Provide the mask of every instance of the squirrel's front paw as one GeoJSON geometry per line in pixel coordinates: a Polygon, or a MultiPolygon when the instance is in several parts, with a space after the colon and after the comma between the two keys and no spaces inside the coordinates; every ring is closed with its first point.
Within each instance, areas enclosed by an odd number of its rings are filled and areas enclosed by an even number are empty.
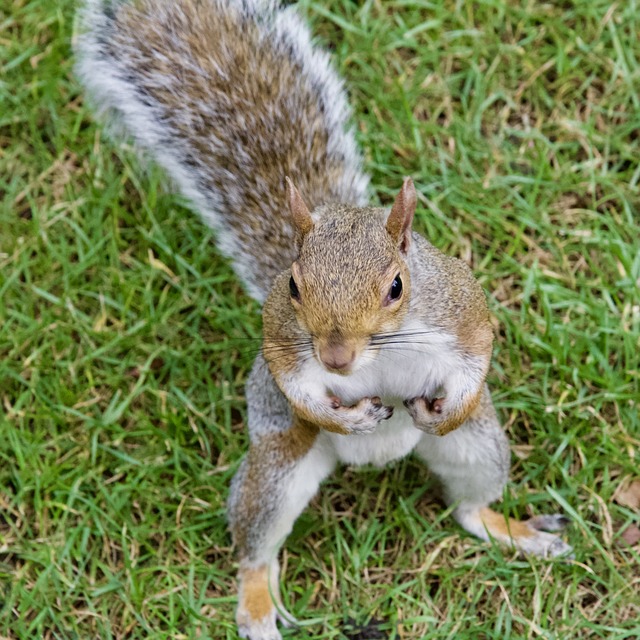
{"type": "Polygon", "coordinates": [[[388,419],[393,415],[393,407],[384,405],[379,397],[368,397],[362,398],[359,402],[352,406],[344,406],[339,399],[334,397],[331,404],[338,414],[340,421],[347,429],[349,433],[356,434],[365,434],[370,433],[375,430],[380,421],[388,419]]]}
{"type": "Polygon", "coordinates": [[[448,431],[445,429],[446,417],[444,414],[444,398],[436,398],[432,400],[425,397],[418,397],[403,401],[403,403],[413,420],[416,427],[432,435],[443,435],[448,431]]]}

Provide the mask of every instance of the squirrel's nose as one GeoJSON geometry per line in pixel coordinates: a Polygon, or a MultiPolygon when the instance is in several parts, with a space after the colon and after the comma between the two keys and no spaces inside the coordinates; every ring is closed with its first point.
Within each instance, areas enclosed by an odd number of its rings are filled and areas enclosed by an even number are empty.
{"type": "Polygon", "coordinates": [[[331,343],[331,344],[320,346],[319,351],[319,358],[325,367],[330,370],[340,373],[344,373],[348,372],[355,360],[356,352],[354,347],[348,345],[331,343]]]}

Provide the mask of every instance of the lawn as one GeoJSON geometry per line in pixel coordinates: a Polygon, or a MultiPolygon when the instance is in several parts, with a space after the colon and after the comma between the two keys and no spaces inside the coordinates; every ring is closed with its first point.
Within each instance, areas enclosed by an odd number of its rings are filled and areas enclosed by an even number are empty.
{"type": "MultiPolygon", "coordinates": [[[[572,519],[566,535],[576,552],[574,561],[524,559],[470,537],[447,515],[426,470],[411,458],[380,470],[340,468],[301,517],[284,549],[285,604],[306,626],[284,637],[365,640],[377,638],[624,639],[640,635],[639,510],[626,486],[640,475],[640,8],[635,1],[512,2],[500,1],[327,0],[300,4],[348,83],[359,138],[372,179],[372,200],[387,204],[406,174],[413,176],[420,194],[416,226],[441,250],[467,260],[487,290],[497,337],[489,383],[514,449],[511,481],[500,509],[520,517],[559,510],[572,519]]],[[[243,385],[260,340],[260,308],[244,294],[227,263],[216,254],[210,231],[165,186],[160,171],[143,172],[130,146],[110,142],[93,120],[74,75],[71,51],[74,1],[4,0],[0,13],[0,637],[14,639],[234,638],[234,557],[224,515],[228,485],[247,447],[243,385]]]]}

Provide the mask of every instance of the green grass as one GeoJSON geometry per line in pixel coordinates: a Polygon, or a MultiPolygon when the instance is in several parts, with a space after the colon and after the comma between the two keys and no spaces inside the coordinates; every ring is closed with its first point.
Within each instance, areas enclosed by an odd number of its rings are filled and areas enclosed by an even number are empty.
{"type": "MultiPolygon", "coordinates": [[[[346,76],[376,198],[387,204],[406,174],[412,174],[421,193],[418,225],[435,245],[470,262],[486,289],[495,318],[497,341],[490,383],[516,454],[503,508],[518,516],[561,510],[573,518],[567,536],[576,549],[575,563],[521,560],[466,535],[443,510],[427,472],[411,459],[382,471],[341,469],[325,486],[297,524],[284,552],[285,602],[296,616],[309,623],[299,637],[358,638],[345,622],[364,625],[372,618],[388,638],[631,638],[640,633],[638,547],[626,547],[619,534],[640,515],[615,500],[615,489],[638,472],[640,372],[640,7],[634,2],[455,2],[330,0],[303,4],[321,42],[333,50],[339,71],[346,76]]],[[[159,171],[144,176],[129,148],[106,142],[87,109],[71,68],[72,1],[8,0],[0,8],[0,603],[0,636],[11,638],[234,638],[234,561],[223,513],[228,484],[245,450],[243,385],[260,335],[259,308],[243,294],[228,265],[215,253],[208,230],[162,187],[159,171]]]]}

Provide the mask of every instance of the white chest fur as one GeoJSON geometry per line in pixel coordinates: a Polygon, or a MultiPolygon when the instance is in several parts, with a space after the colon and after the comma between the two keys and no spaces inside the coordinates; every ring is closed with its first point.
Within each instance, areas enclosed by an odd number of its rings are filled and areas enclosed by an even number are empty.
{"type": "Polygon", "coordinates": [[[338,396],[345,405],[357,403],[361,398],[379,396],[385,404],[394,406],[394,415],[388,420],[381,422],[373,433],[365,435],[354,435],[344,436],[328,433],[323,436],[335,451],[339,460],[348,464],[373,464],[381,466],[391,461],[409,455],[424,433],[414,427],[413,422],[403,405],[404,400],[420,396],[432,397],[444,387],[447,379],[463,364],[456,348],[454,337],[440,331],[431,331],[416,323],[403,326],[400,337],[380,346],[377,352],[370,348],[361,355],[356,370],[347,376],[329,373],[314,359],[306,362],[303,378],[314,380],[317,387],[322,387],[321,394],[338,396]]]}
{"type": "Polygon", "coordinates": [[[364,397],[380,396],[385,404],[401,407],[404,400],[420,396],[431,396],[442,387],[449,376],[461,366],[461,360],[455,347],[455,338],[440,331],[431,331],[415,322],[402,328],[400,337],[381,345],[377,353],[371,346],[361,355],[355,371],[345,377],[328,372],[314,359],[307,363],[308,370],[303,375],[310,375],[319,383],[323,385],[329,394],[337,396],[346,404],[352,404],[364,397]]]}

